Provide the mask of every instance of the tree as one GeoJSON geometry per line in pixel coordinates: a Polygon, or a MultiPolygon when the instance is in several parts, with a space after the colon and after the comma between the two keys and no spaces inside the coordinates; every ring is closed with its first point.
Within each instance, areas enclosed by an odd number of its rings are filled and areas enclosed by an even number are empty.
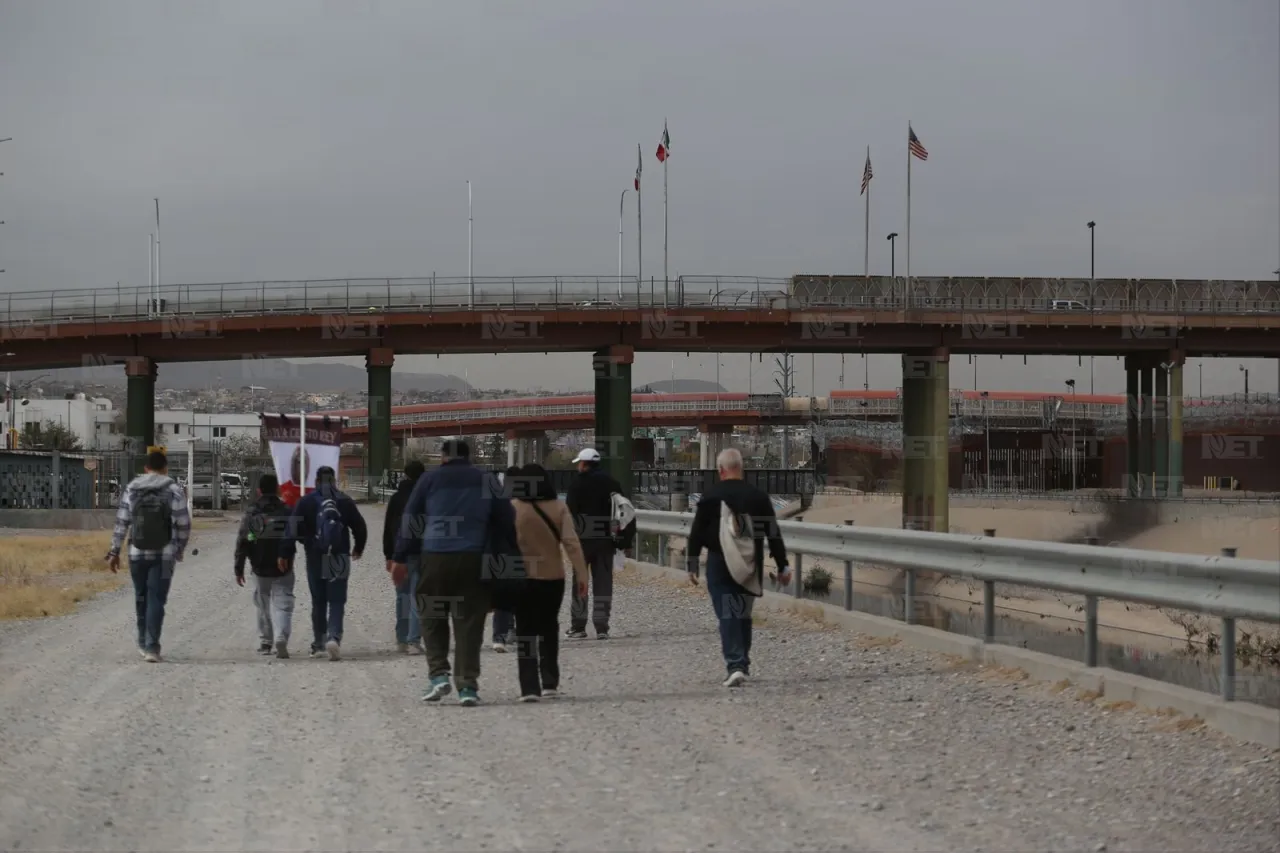
{"type": "Polygon", "coordinates": [[[42,424],[38,422],[25,423],[19,437],[19,446],[24,449],[56,450],[60,452],[70,452],[82,450],[79,437],[68,427],[58,421],[48,420],[42,424]]]}
{"type": "Polygon", "coordinates": [[[221,467],[228,471],[237,471],[241,469],[247,460],[261,455],[261,441],[259,437],[242,434],[235,434],[219,442],[218,447],[221,467]]]}

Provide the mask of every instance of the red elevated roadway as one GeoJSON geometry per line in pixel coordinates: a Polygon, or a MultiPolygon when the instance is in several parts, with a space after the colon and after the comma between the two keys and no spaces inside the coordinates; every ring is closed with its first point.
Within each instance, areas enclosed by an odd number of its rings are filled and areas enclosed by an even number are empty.
{"type": "MultiPolygon", "coordinates": [[[[814,420],[843,419],[895,421],[900,417],[901,392],[894,390],[837,390],[825,397],[784,399],[777,395],[751,395],[740,393],[632,394],[632,422],[635,427],[677,426],[692,427],[803,424],[814,420]]],[[[392,434],[422,436],[531,432],[547,430],[588,430],[594,427],[594,396],[580,395],[493,399],[448,403],[395,406],[392,410],[392,434]]],[[[951,395],[955,413],[963,417],[985,417],[1002,426],[1021,420],[1038,420],[1045,413],[1045,404],[1062,401],[1056,415],[1060,422],[1074,418],[1081,424],[1123,425],[1127,400],[1121,395],[1069,395],[1028,392],[954,390],[951,395]]],[[[1259,416],[1280,414],[1280,404],[1275,399],[1247,404],[1237,398],[1184,399],[1185,418],[1190,422],[1210,418],[1227,421],[1241,419],[1250,410],[1259,416]]],[[[367,434],[367,409],[348,409],[322,413],[349,418],[348,432],[356,437],[367,434]]]]}

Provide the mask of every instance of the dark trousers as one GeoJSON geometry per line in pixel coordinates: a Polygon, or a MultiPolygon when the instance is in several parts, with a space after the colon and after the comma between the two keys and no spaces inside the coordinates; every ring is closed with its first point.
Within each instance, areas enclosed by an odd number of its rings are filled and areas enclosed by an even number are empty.
{"type": "Polygon", "coordinates": [[[558,689],[560,678],[558,658],[559,630],[558,616],[563,602],[565,579],[552,580],[527,580],[525,594],[517,601],[515,614],[518,654],[518,674],[522,695],[541,695],[543,689],[558,689]]]}
{"type": "Polygon", "coordinates": [[[718,622],[723,656],[729,673],[739,671],[749,675],[752,638],[752,612],[755,598],[732,578],[721,554],[710,551],[706,563],[706,585],[718,622]]]}
{"type": "MultiPolygon", "coordinates": [[[[590,575],[590,586],[589,593],[592,597],[591,619],[597,633],[608,633],[610,621],[613,585],[613,564],[614,548],[610,541],[588,541],[582,544],[590,575]]],[[[586,596],[579,599],[575,583],[572,593],[570,616],[570,628],[575,631],[585,630],[588,617],[588,604],[586,596]]]]}
{"type": "Polygon", "coordinates": [[[309,554],[306,567],[308,584],[311,598],[311,617],[313,632],[313,649],[319,649],[330,639],[342,642],[344,613],[348,590],[350,557],[346,558],[345,570],[339,564],[342,560],[311,558],[309,554]]]}
{"type": "Polygon", "coordinates": [[[499,610],[494,610],[493,614],[492,635],[494,643],[506,643],[508,638],[515,629],[515,617],[513,611],[499,610]]]}
{"type": "Polygon", "coordinates": [[[165,613],[165,608],[173,574],[172,567],[166,568],[159,558],[149,559],[129,559],[130,573],[134,587],[137,625],[137,644],[142,651],[160,652],[160,639],[165,613]]]}
{"type": "Polygon", "coordinates": [[[477,689],[480,672],[480,656],[489,604],[489,595],[481,581],[482,554],[478,553],[424,553],[422,557],[418,590],[418,606],[430,678],[452,674],[457,689],[477,689]],[[449,656],[451,623],[455,643],[454,666],[450,666],[449,656]]]}

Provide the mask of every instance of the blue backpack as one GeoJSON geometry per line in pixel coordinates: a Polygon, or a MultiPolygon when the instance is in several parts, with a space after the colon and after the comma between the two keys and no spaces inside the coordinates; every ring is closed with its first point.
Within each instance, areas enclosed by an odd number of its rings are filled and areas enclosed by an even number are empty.
{"type": "Polygon", "coordinates": [[[338,506],[336,496],[323,497],[316,521],[316,535],[319,554],[334,555],[344,555],[348,548],[347,527],[338,506]]]}

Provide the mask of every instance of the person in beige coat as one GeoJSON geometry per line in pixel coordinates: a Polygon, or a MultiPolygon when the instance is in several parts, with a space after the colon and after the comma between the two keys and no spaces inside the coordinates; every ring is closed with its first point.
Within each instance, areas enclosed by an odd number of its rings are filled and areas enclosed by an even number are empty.
{"type": "Polygon", "coordinates": [[[558,694],[560,681],[558,656],[559,628],[558,619],[564,598],[566,581],[564,556],[568,557],[573,569],[573,580],[579,593],[585,594],[588,581],[586,562],[568,507],[559,499],[550,476],[542,466],[531,463],[509,478],[518,544],[527,572],[526,588],[515,610],[516,634],[518,638],[518,672],[522,702],[535,702],[558,694]]]}

